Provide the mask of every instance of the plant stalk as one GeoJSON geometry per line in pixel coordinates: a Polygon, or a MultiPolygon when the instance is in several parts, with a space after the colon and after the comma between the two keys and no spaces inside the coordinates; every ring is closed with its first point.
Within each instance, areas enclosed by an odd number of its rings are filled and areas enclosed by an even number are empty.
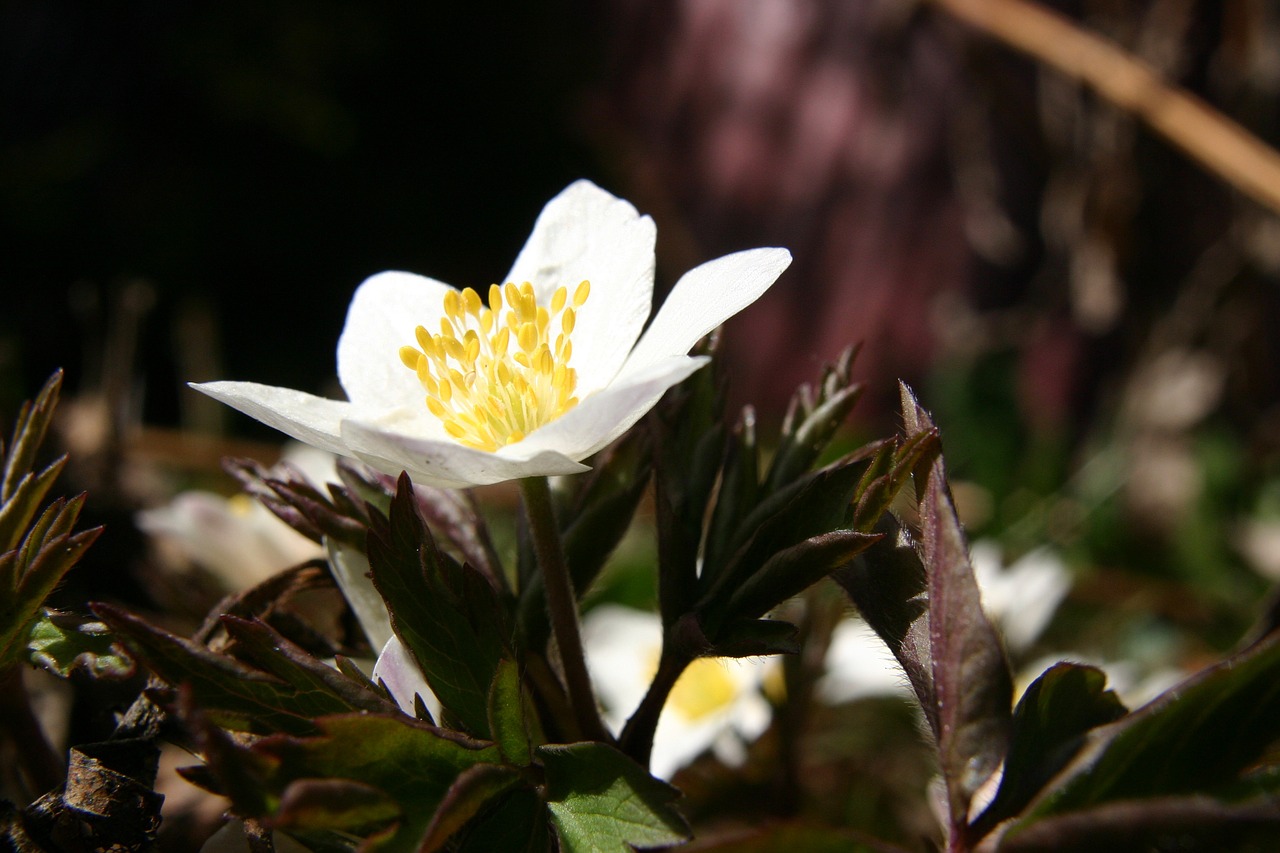
{"type": "Polygon", "coordinates": [[[560,655],[570,701],[579,727],[584,737],[601,742],[612,742],[601,721],[587,670],[579,628],[577,602],[564,556],[548,483],[544,476],[521,479],[521,490],[540,569],[542,573],[549,616],[560,655]]]}

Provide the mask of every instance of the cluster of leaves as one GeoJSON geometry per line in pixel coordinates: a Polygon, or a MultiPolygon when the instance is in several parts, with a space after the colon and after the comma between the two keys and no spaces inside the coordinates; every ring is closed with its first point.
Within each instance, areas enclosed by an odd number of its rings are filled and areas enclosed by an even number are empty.
{"type": "Polygon", "coordinates": [[[698,656],[747,656],[796,650],[795,626],[761,617],[880,539],[872,528],[914,466],[937,446],[934,438],[882,442],[813,469],[860,392],[850,377],[852,351],[797,397],[770,466],[763,467],[749,410],[734,430],[723,422],[721,380],[712,373],[689,380],[651,419],[597,458],[592,470],[557,493],[555,514],[574,588],[588,590],[625,532],[650,483],[654,482],[661,534],[659,580],[666,637],[654,688],[618,741],[586,737],[570,708],[550,637],[542,576],[532,561],[528,531],[521,531],[516,571],[506,574],[471,497],[345,470],[342,483],[322,492],[299,477],[239,463],[232,470],[282,518],[329,547],[331,569],[378,647],[378,608],[441,704],[437,719],[419,696],[413,715],[402,713],[385,689],[340,656],[335,668],[317,659],[266,620],[232,610],[218,618],[218,634],[183,640],[117,608],[99,604],[95,611],[172,689],[151,693],[184,717],[207,764],[187,771],[189,779],[229,797],[237,814],[290,834],[316,849],[357,844],[368,850],[616,850],[679,843],[690,831],[673,804],[678,792],[645,770],[658,713],[683,669],[698,656]]]}
{"type": "MultiPolygon", "coordinates": [[[[203,764],[182,771],[191,782],[227,797],[260,850],[277,830],[318,851],[616,851],[679,844],[691,837],[674,789],[645,770],[659,715],[681,673],[699,656],[737,657],[796,652],[798,627],[770,616],[784,601],[831,575],[888,646],[907,674],[938,757],[949,851],[1109,849],[1264,849],[1280,832],[1274,745],[1280,738],[1280,643],[1268,622],[1248,647],[1131,714],[1092,667],[1061,662],[1041,675],[1017,702],[1000,636],[985,614],[947,481],[936,426],[908,389],[902,388],[904,432],[823,463],[830,441],[859,396],[850,352],[796,396],[767,465],[749,408],[731,425],[724,415],[722,379],[712,370],[695,375],[668,395],[646,422],[597,458],[590,474],[566,480],[556,495],[555,519],[573,586],[585,592],[599,575],[650,487],[654,496],[663,647],[650,690],[617,739],[587,733],[564,684],[528,530],[519,531],[516,565],[507,572],[473,498],[343,467],[340,482],[320,491],[295,472],[231,466],[248,488],[291,525],[327,546],[328,561],[299,565],[221,603],[193,638],[178,637],[117,606],[95,604],[96,621],[42,610],[53,566],[64,573],[95,533],[71,534],[77,502],[56,502],[37,520],[35,512],[60,464],[23,475],[50,415],[56,382],[23,415],[6,461],[2,523],[12,545],[0,560],[17,589],[4,647],[57,672],[106,677],[132,668],[117,641],[148,666],[152,679],[110,742],[73,749],[66,783],[22,811],[5,803],[0,828],[15,849],[148,849],[158,820],[154,743],[166,714],[175,716],[203,764]],[[290,599],[333,582],[341,588],[375,652],[394,636],[439,703],[437,712],[419,695],[412,708],[284,610],[290,599]]],[[[764,827],[699,849],[766,850],[794,838],[815,849],[846,849],[853,839],[841,829],[764,827]]]]}
{"type": "MultiPolygon", "coordinates": [[[[1102,849],[1267,849],[1280,834],[1280,802],[1275,798],[1280,771],[1270,750],[1280,738],[1280,636],[1271,633],[1131,714],[1106,686],[1105,674],[1093,667],[1067,663],[1055,664],[1032,683],[1014,708],[1009,666],[998,637],[984,613],[940,456],[919,462],[914,472],[920,527],[914,535],[890,515],[880,523],[887,536],[834,575],[904,668],[934,739],[946,792],[949,850],[992,849],[1007,851],[1102,849]]],[[[929,416],[904,385],[902,399],[906,435],[937,435],[929,416]]]]}

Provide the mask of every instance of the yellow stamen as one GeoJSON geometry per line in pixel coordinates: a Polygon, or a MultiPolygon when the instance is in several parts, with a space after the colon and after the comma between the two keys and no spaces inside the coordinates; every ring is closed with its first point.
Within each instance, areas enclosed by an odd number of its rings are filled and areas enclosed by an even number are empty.
{"type": "Polygon", "coordinates": [[[683,673],[670,693],[668,705],[688,721],[694,722],[730,705],[738,694],[737,685],[726,670],[726,662],[715,658],[697,658],[683,673]]]}
{"type": "Polygon", "coordinates": [[[530,282],[489,285],[487,308],[473,288],[445,293],[438,335],[418,325],[414,336],[418,347],[404,346],[397,351],[401,362],[415,373],[426,394],[425,404],[449,434],[465,445],[490,452],[523,439],[527,434],[563,415],[579,403],[576,395],[577,371],[568,365],[572,353],[571,334],[576,324],[576,314],[589,296],[590,284],[583,280],[570,295],[566,287],[557,288],[546,305],[539,305],[530,282]]]}

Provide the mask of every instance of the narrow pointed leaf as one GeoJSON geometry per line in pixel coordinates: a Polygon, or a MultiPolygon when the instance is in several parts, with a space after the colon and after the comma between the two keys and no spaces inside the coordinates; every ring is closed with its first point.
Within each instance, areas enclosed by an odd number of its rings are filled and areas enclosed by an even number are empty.
{"type": "Polygon", "coordinates": [[[848,562],[879,539],[879,535],[862,533],[850,530],[838,530],[818,535],[776,553],[757,571],[745,580],[730,596],[726,609],[735,619],[748,619],[760,616],[817,582],[848,562]]]}
{"type": "MultiPolygon", "coordinates": [[[[946,785],[953,827],[967,820],[970,798],[999,766],[1005,754],[1009,735],[1013,680],[997,634],[981,608],[981,595],[968,558],[967,544],[951,498],[941,457],[916,468],[915,476],[921,523],[921,551],[929,582],[930,642],[935,696],[939,760],[946,785]]],[[[907,438],[936,429],[929,416],[903,384],[902,401],[907,438]]]]}
{"type": "Polygon", "coordinates": [[[59,369],[52,374],[34,400],[24,403],[20,410],[4,460],[3,476],[0,480],[0,503],[8,502],[21,479],[31,471],[38,450],[43,441],[57,405],[64,373],[59,369]]]}
{"type": "Polygon", "coordinates": [[[418,847],[419,853],[432,853],[443,848],[450,838],[483,809],[520,782],[520,775],[512,768],[494,764],[478,764],[463,771],[449,788],[440,803],[418,847]]]}

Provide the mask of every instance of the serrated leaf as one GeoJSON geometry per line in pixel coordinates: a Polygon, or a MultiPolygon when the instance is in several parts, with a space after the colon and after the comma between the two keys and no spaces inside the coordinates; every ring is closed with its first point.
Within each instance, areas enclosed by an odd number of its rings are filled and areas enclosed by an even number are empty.
{"type": "Polygon", "coordinates": [[[375,515],[367,544],[374,584],[388,605],[393,629],[414,658],[443,707],[453,714],[466,731],[485,738],[489,735],[488,692],[500,660],[509,654],[506,647],[510,634],[506,614],[489,582],[471,567],[460,566],[440,550],[418,514],[408,476],[402,476],[387,519],[375,515]]]}
{"type": "MultiPolygon", "coordinates": [[[[419,849],[439,807],[464,773],[478,766],[494,766],[500,757],[495,746],[412,720],[404,715],[347,714],[315,719],[316,736],[306,737],[276,735],[258,740],[251,746],[236,745],[214,730],[211,742],[219,744],[210,763],[220,781],[238,778],[249,796],[235,807],[247,817],[269,819],[285,806],[289,790],[299,782],[326,780],[363,785],[357,808],[345,815],[360,824],[359,832],[367,838],[362,850],[405,853],[419,849]],[[376,814],[386,827],[364,825],[376,814]],[[254,801],[254,791],[266,794],[254,801]]],[[[335,829],[334,817],[315,809],[317,798],[301,798],[301,806],[286,816],[290,830],[335,829]]],[[[497,766],[498,775],[504,778],[514,771],[497,766]]]]}
{"type": "Polygon", "coordinates": [[[1109,801],[1231,790],[1242,776],[1280,736],[1280,637],[1272,637],[1252,648],[1227,659],[1175,687],[1123,719],[1090,732],[1085,747],[1031,810],[1032,819],[1074,811],[1109,801]]]}
{"type": "Polygon", "coordinates": [[[414,489],[419,508],[429,528],[436,535],[442,537],[453,547],[464,562],[469,564],[487,578],[496,589],[505,589],[506,580],[499,560],[493,546],[486,523],[478,511],[470,492],[456,489],[444,489],[415,484],[414,489]]]}
{"type": "Polygon", "coordinates": [[[975,824],[975,832],[979,837],[996,824],[1019,813],[1041,790],[1046,783],[1072,759],[1084,744],[1087,732],[1096,727],[1114,722],[1126,714],[1127,710],[1114,693],[1106,688],[1106,674],[1094,667],[1060,662],[1049,668],[1029,686],[1013,711],[1010,745],[997,795],[975,824]]]}
{"type": "Polygon", "coordinates": [[[81,670],[94,678],[109,679],[121,679],[131,677],[135,671],[134,661],[119,648],[106,625],[102,622],[86,620],[81,616],[45,609],[28,636],[27,647],[32,662],[66,679],[74,670],[81,670]]]}
{"type": "MultiPolygon", "coordinates": [[[[262,732],[277,731],[304,734],[315,730],[311,719],[322,715],[360,709],[386,709],[389,703],[354,683],[349,693],[339,692],[314,673],[299,669],[297,685],[167,632],[120,608],[98,603],[91,608],[135,653],[142,657],[155,674],[171,685],[188,685],[196,701],[220,724],[233,729],[262,732]]],[[[296,662],[280,664],[280,670],[298,669],[296,662]]],[[[279,637],[282,649],[292,646],[279,637]]],[[[334,670],[334,677],[346,679],[334,670]]],[[[306,655],[294,647],[297,655],[306,655]]]]}
{"type": "MultiPolygon", "coordinates": [[[[998,635],[981,608],[981,595],[969,561],[967,545],[950,493],[940,456],[926,466],[922,463],[914,471],[921,522],[921,550],[929,584],[929,623],[939,758],[946,786],[953,829],[965,824],[972,795],[998,769],[1007,749],[1013,681],[998,635]]],[[[904,420],[907,437],[937,430],[906,384],[901,385],[904,420]]]]}
{"type": "Polygon", "coordinates": [[[678,843],[690,837],[687,823],[671,804],[680,796],[677,790],[651,776],[639,765],[612,747],[597,743],[540,746],[537,752],[545,767],[547,807],[564,853],[630,853],[633,847],[655,847],[678,843]]]}

